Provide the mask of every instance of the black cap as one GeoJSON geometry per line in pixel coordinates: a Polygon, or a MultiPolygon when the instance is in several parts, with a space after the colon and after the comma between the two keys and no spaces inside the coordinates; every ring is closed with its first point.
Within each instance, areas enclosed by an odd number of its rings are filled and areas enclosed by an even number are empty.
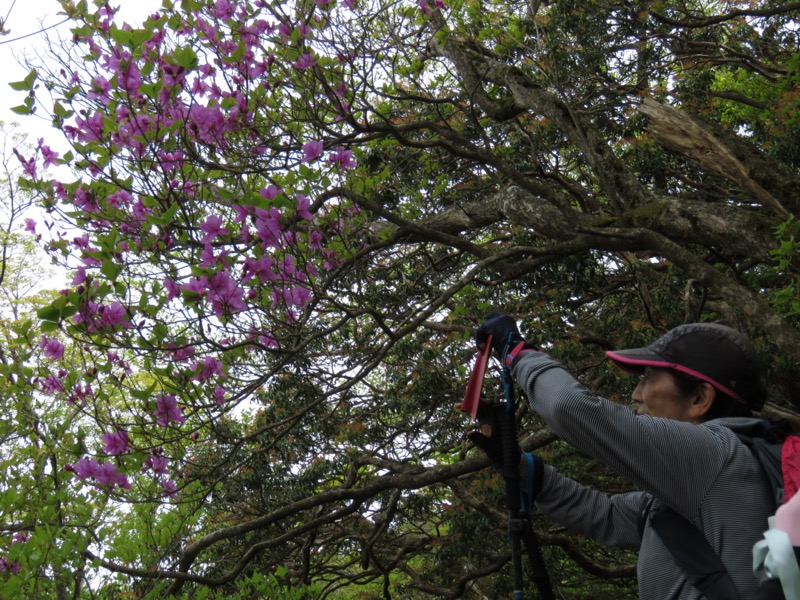
{"type": "Polygon", "coordinates": [[[677,326],[645,348],[640,348],[606,352],[607,356],[624,370],[636,374],[641,374],[648,367],[673,369],[707,382],[736,401],[758,411],[764,405],[764,391],[761,382],[761,368],[756,352],[747,336],[732,328],[719,324],[695,323],[677,326]]]}

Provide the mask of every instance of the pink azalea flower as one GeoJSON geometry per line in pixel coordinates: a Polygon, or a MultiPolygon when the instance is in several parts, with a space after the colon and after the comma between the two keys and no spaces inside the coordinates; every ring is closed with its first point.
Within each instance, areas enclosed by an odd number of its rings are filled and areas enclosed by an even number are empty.
{"type": "Polygon", "coordinates": [[[37,177],[37,171],[35,162],[35,158],[25,159],[21,154],[15,147],[13,152],[16,156],[20,162],[23,168],[24,173],[34,179],[37,177]]]}
{"type": "Polygon", "coordinates": [[[52,360],[58,360],[62,358],[64,353],[64,347],[58,339],[54,337],[52,339],[42,335],[39,345],[40,348],[44,350],[44,356],[52,360]]]}
{"type": "Polygon", "coordinates": [[[156,409],[153,414],[157,417],[157,422],[161,427],[166,428],[172,422],[182,423],[186,420],[181,407],[177,405],[177,401],[174,395],[169,394],[159,396],[156,400],[156,409]]]}
{"type": "Polygon", "coordinates": [[[310,233],[309,240],[309,248],[314,249],[322,249],[323,236],[320,231],[315,229],[310,233]]]}
{"type": "Polygon", "coordinates": [[[204,381],[218,375],[223,375],[223,366],[221,361],[211,356],[206,356],[203,361],[195,364],[192,368],[198,372],[190,379],[200,381],[204,381]]]}
{"type": "Polygon", "coordinates": [[[130,439],[128,433],[122,430],[120,430],[114,433],[105,433],[102,435],[102,439],[105,445],[103,449],[107,454],[114,455],[120,455],[128,451],[130,439]]]}
{"type": "Polygon", "coordinates": [[[95,472],[94,476],[97,482],[102,485],[108,484],[112,484],[115,480],[117,473],[117,469],[116,465],[110,462],[106,462],[99,465],[95,472]]]}
{"type": "Polygon", "coordinates": [[[92,87],[87,93],[87,97],[91,100],[99,99],[104,105],[108,105],[110,101],[109,91],[110,91],[111,86],[104,76],[97,76],[92,81],[92,87]]]}
{"type": "Polygon", "coordinates": [[[427,16],[431,15],[434,10],[441,10],[445,8],[444,0],[419,0],[419,5],[421,12],[427,16]]]}
{"type": "Polygon", "coordinates": [[[109,305],[101,307],[101,325],[108,327],[116,327],[131,328],[132,326],[128,318],[128,311],[121,303],[115,301],[109,305]]]}
{"type": "Polygon", "coordinates": [[[200,242],[206,243],[221,235],[226,235],[230,232],[222,226],[222,217],[215,215],[210,215],[200,226],[200,230],[206,234],[200,242]]]}
{"type": "Polygon", "coordinates": [[[278,31],[283,40],[286,42],[291,35],[292,31],[292,27],[285,23],[280,23],[278,27],[278,31]]]}
{"type": "Polygon", "coordinates": [[[194,126],[197,136],[201,141],[208,142],[214,142],[223,130],[225,121],[224,116],[221,110],[218,106],[212,106],[208,107],[195,104],[190,108],[189,115],[190,121],[194,126]]]}
{"type": "Polygon", "coordinates": [[[81,402],[85,400],[89,397],[93,395],[93,392],[90,385],[85,382],[81,382],[72,387],[72,395],[71,400],[74,402],[81,402]]]}
{"type": "Polygon", "coordinates": [[[20,571],[21,567],[19,561],[9,561],[7,557],[0,557],[0,572],[8,572],[16,574],[20,571]]]}
{"type": "Polygon", "coordinates": [[[328,156],[328,162],[342,170],[353,168],[357,167],[357,163],[353,158],[353,151],[340,148],[328,156]]]}
{"type": "Polygon", "coordinates": [[[166,497],[167,496],[174,498],[177,496],[177,486],[174,480],[170,479],[165,479],[167,480],[162,480],[161,484],[163,490],[162,495],[166,497]]]}
{"type": "Polygon", "coordinates": [[[255,224],[258,236],[262,243],[261,246],[265,249],[269,247],[279,248],[282,244],[281,213],[276,208],[272,208],[269,212],[260,209],[256,211],[256,222],[255,224]]]}
{"type": "Polygon", "coordinates": [[[290,296],[291,298],[291,302],[294,306],[301,307],[305,306],[311,299],[311,292],[309,289],[302,286],[292,287],[290,296]]]}
{"type": "Polygon", "coordinates": [[[271,256],[263,255],[258,260],[248,257],[244,263],[244,275],[241,280],[244,282],[249,281],[253,275],[257,276],[261,282],[265,282],[278,279],[278,275],[274,271],[275,261],[271,256]]]}
{"type": "Polygon", "coordinates": [[[36,222],[35,220],[28,218],[27,217],[24,221],[24,225],[25,231],[30,233],[35,234],[36,222]]]}
{"type": "Polygon", "coordinates": [[[143,471],[152,470],[157,475],[166,475],[168,472],[168,460],[166,457],[152,454],[145,460],[143,471]]]}
{"type": "Polygon", "coordinates": [[[43,144],[43,138],[38,139],[38,147],[42,154],[43,160],[43,166],[46,170],[49,166],[58,165],[59,153],[54,151],[48,146],[43,144]]]}
{"type": "Polygon", "coordinates": [[[302,286],[288,286],[281,289],[277,288],[272,290],[272,299],[275,304],[284,304],[289,307],[293,306],[301,308],[307,304],[311,298],[311,294],[310,290],[302,286]]]}
{"type": "Polygon", "coordinates": [[[171,172],[180,167],[184,161],[184,155],[182,151],[176,151],[171,153],[161,150],[158,154],[161,165],[166,172],[171,172]]]}
{"type": "Polygon", "coordinates": [[[49,394],[64,393],[65,389],[61,380],[58,376],[50,374],[41,382],[41,387],[44,392],[49,394]]]}
{"type": "Polygon", "coordinates": [[[222,406],[226,401],[226,390],[220,386],[216,384],[213,394],[213,396],[218,406],[222,406]]]}
{"type": "Polygon", "coordinates": [[[317,158],[322,154],[323,150],[323,143],[324,142],[320,141],[313,140],[303,144],[302,148],[304,156],[303,157],[302,162],[310,162],[317,158]]]}
{"type": "Polygon", "coordinates": [[[210,268],[214,267],[217,263],[217,258],[214,252],[213,246],[209,243],[205,243],[202,250],[200,257],[200,266],[204,268],[210,268]]]}
{"type": "Polygon", "coordinates": [[[268,200],[272,200],[276,198],[280,194],[284,191],[271,183],[268,187],[262,188],[259,192],[262,197],[268,200]]]}
{"type": "Polygon", "coordinates": [[[167,301],[169,302],[175,298],[180,296],[180,287],[173,281],[169,279],[165,279],[163,282],[163,286],[167,291],[167,301]]]}
{"type": "Polygon", "coordinates": [[[112,483],[125,490],[131,490],[131,485],[127,478],[125,474],[118,472],[114,477],[112,483]]]}
{"type": "Polygon", "coordinates": [[[258,341],[267,348],[279,348],[279,343],[272,334],[266,333],[258,336],[258,341]]]}
{"type": "Polygon", "coordinates": [[[187,346],[172,350],[171,351],[174,360],[178,362],[185,362],[195,354],[195,348],[191,346],[187,346]]]}
{"type": "Polygon", "coordinates": [[[212,304],[212,309],[217,316],[220,317],[228,313],[238,312],[246,309],[247,305],[243,302],[244,291],[231,277],[229,272],[224,270],[216,273],[208,279],[208,299],[212,304]]]}
{"type": "Polygon", "coordinates": [[[217,0],[211,13],[217,18],[226,21],[231,19],[234,15],[236,7],[235,3],[228,0],[217,0]]]}
{"type": "Polygon", "coordinates": [[[207,278],[203,277],[199,278],[192,277],[187,284],[181,286],[181,290],[190,294],[195,295],[199,295],[203,296],[205,294],[207,287],[207,278]]]}
{"type": "Polygon", "coordinates": [[[127,207],[133,202],[133,197],[127,190],[120,189],[108,196],[107,201],[109,205],[117,209],[121,209],[123,207],[127,207]]]}
{"type": "Polygon", "coordinates": [[[96,111],[86,119],[76,118],[76,126],[75,135],[80,142],[99,141],[104,131],[104,126],[102,114],[96,111]]]}
{"type": "Polygon", "coordinates": [[[297,70],[304,70],[312,67],[316,65],[316,58],[311,53],[307,53],[300,56],[291,66],[297,70]]]}
{"type": "Polygon", "coordinates": [[[74,472],[76,477],[81,480],[89,478],[94,479],[100,468],[99,462],[95,459],[85,457],[80,459],[73,465],[67,465],[66,469],[74,472]]]}
{"type": "Polygon", "coordinates": [[[295,212],[296,215],[306,220],[312,220],[313,218],[312,214],[308,210],[311,204],[307,197],[301,194],[297,194],[296,197],[298,204],[298,206],[295,212]]]}
{"type": "Polygon", "coordinates": [[[86,268],[81,266],[77,268],[74,276],[72,280],[72,285],[75,286],[82,284],[86,281],[86,268]]]}

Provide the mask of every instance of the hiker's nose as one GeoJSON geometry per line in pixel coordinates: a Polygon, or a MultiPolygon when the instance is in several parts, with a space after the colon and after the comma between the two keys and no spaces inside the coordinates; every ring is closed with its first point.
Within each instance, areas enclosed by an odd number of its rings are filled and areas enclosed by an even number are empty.
{"type": "Polygon", "coordinates": [[[632,393],[632,399],[634,403],[639,404],[643,403],[643,396],[644,378],[639,378],[636,386],[632,393]]]}

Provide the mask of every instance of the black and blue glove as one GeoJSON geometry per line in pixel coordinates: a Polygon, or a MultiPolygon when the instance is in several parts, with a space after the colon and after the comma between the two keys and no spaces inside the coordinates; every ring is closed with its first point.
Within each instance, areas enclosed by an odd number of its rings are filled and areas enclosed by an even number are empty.
{"type": "Polygon", "coordinates": [[[510,369],[514,364],[520,353],[529,350],[538,350],[535,346],[526,343],[519,330],[515,320],[511,316],[496,312],[490,312],[483,323],[477,328],[474,334],[475,341],[479,349],[483,349],[490,335],[492,349],[505,368],[510,369]]]}
{"type": "MultiPolygon", "coordinates": [[[[502,472],[504,463],[503,431],[501,422],[507,409],[505,404],[497,403],[479,405],[477,416],[480,428],[489,427],[489,436],[478,430],[468,431],[467,436],[473,444],[482,450],[489,458],[495,468],[502,472]]],[[[519,450],[517,464],[521,458],[522,450],[519,450]]]]}
{"type": "Polygon", "coordinates": [[[499,359],[503,359],[504,355],[509,349],[517,345],[524,340],[513,317],[506,314],[495,312],[490,312],[486,317],[485,321],[476,329],[474,336],[476,343],[480,349],[484,346],[489,336],[492,338],[491,343],[492,349],[499,359]]]}
{"type": "Polygon", "coordinates": [[[496,403],[489,405],[481,405],[478,412],[478,421],[481,426],[487,426],[491,429],[488,435],[476,430],[467,434],[470,441],[487,455],[496,469],[506,477],[515,472],[519,474],[521,481],[521,489],[524,499],[523,504],[526,508],[526,512],[530,513],[532,504],[542,480],[544,465],[543,461],[539,456],[521,450],[515,438],[511,443],[515,457],[509,472],[505,468],[505,457],[507,450],[504,441],[504,433],[513,434],[514,429],[503,425],[503,420],[509,418],[514,419],[513,415],[508,415],[506,405],[501,403],[496,403]]]}

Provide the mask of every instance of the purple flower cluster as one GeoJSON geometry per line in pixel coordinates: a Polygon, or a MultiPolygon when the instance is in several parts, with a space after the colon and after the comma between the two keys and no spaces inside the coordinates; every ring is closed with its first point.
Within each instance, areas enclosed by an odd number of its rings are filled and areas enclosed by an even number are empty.
{"type": "Polygon", "coordinates": [[[171,422],[181,423],[185,422],[186,418],[183,414],[183,410],[177,403],[176,396],[169,394],[159,396],[156,400],[156,407],[154,414],[157,418],[156,423],[165,429],[171,422]]]}
{"type": "MultiPolygon", "coordinates": [[[[83,89],[80,108],[64,118],[63,131],[70,140],[84,147],[87,159],[73,163],[69,153],[62,158],[39,138],[33,158],[15,152],[25,174],[33,180],[50,167],[70,163],[88,176],[72,183],[48,182],[50,192],[83,226],[75,237],[53,231],[52,251],[64,253],[75,268],[72,290],[63,290],[81,333],[88,333],[87,350],[98,334],[126,348],[137,347],[136,335],[164,352],[153,359],[174,366],[177,380],[203,392],[207,402],[189,406],[173,394],[157,394],[144,430],[102,429],[100,448],[108,458],[131,453],[131,437],[155,449],[142,466],[157,477],[165,496],[174,496],[179,490],[157,443],[166,433],[158,430],[178,426],[209,407],[225,407],[230,393],[219,381],[227,377],[224,348],[244,345],[251,352],[269,352],[281,347],[277,332],[296,322],[314,298],[318,273],[343,263],[331,243],[355,222],[355,212],[327,210],[325,185],[333,178],[341,182],[358,164],[353,151],[336,144],[328,128],[300,140],[289,126],[280,170],[248,170],[235,194],[218,196],[224,185],[218,166],[255,159],[265,166],[272,161],[272,143],[256,133],[269,102],[253,101],[251,89],[266,94],[324,75],[332,94],[319,111],[331,123],[351,119],[350,93],[341,70],[327,68],[333,58],[314,53],[313,37],[324,30],[324,21],[343,7],[354,9],[355,1],[313,0],[318,9],[313,19],[276,20],[264,10],[260,17],[234,0],[208,2],[182,26],[170,31],[171,21],[155,26],[134,53],[114,41],[113,10],[106,6],[98,10],[93,33],[82,33],[75,41],[86,46],[90,66],[62,69],[64,89],[83,89]],[[173,342],[148,337],[186,308],[197,313],[201,329],[173,342]],[[130,293],[129,279],[117,277],[130,264],[145,265],[163,285],[130,293]],[[122,175],[130,165],[147,164],[147,193],[135,187],[142,182],[122,175]],[[221,347],[204,335],[206,322],[222,331],[223,351],[214,357],[221,347]],[[114,148],[105,161],[92,159],[96,148],[114,148]],[[286,59],[283,50],[290,45],[301,49],[286,59]],[[235,55],[236,61],[208,59],[235,55]],[[284,174],[293,165],[300,174],[284,174]],[[196,161],[195,151],[209,161],[196,161]]],[[[106,374],[120,382],[131,371],[117,355],[107,354],[109,363],[83,373],[41,373],[34,381],[46,394],[65,395],[69,403],[92,409],[103,395],[106,374]]],[[[102,460],[86,456],[66,467],[80,479],[111,489],[128,490],[132,486],[119,468],[133,458],[102,460]]],[[[44,358],[61,361],[66,349],[55,336],[42,336],[38,344],[44,358]]],[[[444,0],[420,0],[421,11],[444,9],[444,0]]],[[[355,52],[344,51],[334,59],[344,65],[355,58],[355,52]]],[[[37,224],[29,218],[24,229],[35,235],[37,224]]],[[[281,102],[293,95],[279,92],[281,102]]],[[[284,114],[275,112],[277,124],[284,114]]]]}
{"type": "Polygon", "coordinates": [[[122,489],[127,490],[131,488],[131,484],[129,483],[125,474],[119,472],[117,466],[111,462],[100,463],[97,459],[85,457],[72,464],[65,467],[68,471],[73,472],[78,479],[83,480],[89,479],[95,481],[102,486],[108,486],[109,490],[117,486],[122,489]]]}
{"type": "Polygon", "coordinates": [[[58,339],[54,338],[47,338],[46,336],[42,336],[40,341],[39,346],[44,352],[45,357],[51,360],[60,360],[64,354],[64,347],[58,339]]]}
{"type": "Polygon", "coordinates": [[[103,450],[110,455],[120,455],[126,453],[129,449],[130,440],[127,432],[120,430],[113,433],[104,433],[102,436],[102,440],[104,444],[103,450]]]}

